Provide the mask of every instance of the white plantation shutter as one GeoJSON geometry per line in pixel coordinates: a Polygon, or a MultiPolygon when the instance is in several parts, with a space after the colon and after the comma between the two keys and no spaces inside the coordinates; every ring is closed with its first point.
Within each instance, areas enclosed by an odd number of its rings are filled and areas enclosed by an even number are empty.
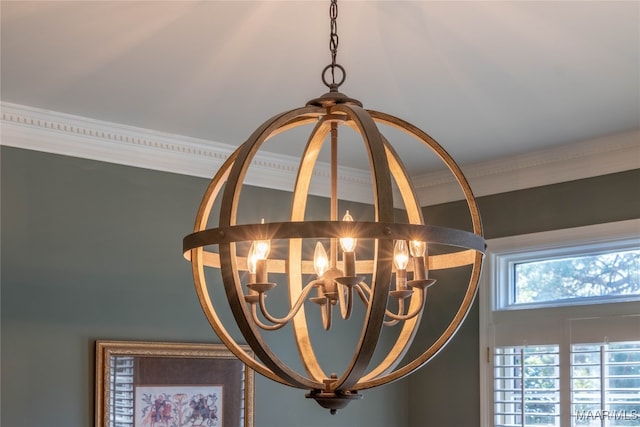
{"type": "Polygon", "coordinates": [[[572,346],[572,406],[575,426],[619,426],[640,425],[640,341],[619,343],[576,345],[572,346]]]}
{"type": "Polygon", "coordinates": [[[513,347],[499,347],[495,349],[494,360],[494,422],[496,427],[518,426],[559,425],[560,404],[559,387],[559,346],[547,346],[529,347],[515,346],[513,347]]]}
{"type": "Polygon", "coordinates": [[[640,315],[582,319],[571,321],[571,409],[573,426],[601,427],[616,426],[640,426],[640,315]]]}

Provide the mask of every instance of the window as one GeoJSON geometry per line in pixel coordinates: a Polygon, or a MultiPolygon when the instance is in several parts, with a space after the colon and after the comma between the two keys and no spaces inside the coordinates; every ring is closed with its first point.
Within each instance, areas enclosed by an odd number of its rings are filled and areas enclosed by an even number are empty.
{"type": "MultiPolygon", "coordinates": [[[[543,245],[537,248],[525,247],[512,248],[505,252],[490,252],[489,262],[494,263],[495,281],[489,285],[494,286],[496,300],[491,309],[500,310],[561,306],[640,300],[640,244],[637,237],[629,236],[619,236],[622,238],[608,241],[574,242],[556,242],[556,246],[543,245]]],[[[509,244],[516,245],[520,242],[526,242],[531,237],[517,236],[493,242],[499,245],[509,244]]],[[[554,233],[540,233],[540,239],[554,233]]]]}
{"type": "Polygon", "coordinates": [[[621,250],[617,248],[601,253],[592,253],[583,255],[516,263],[513,267],[514,291],[513,305],[537,303],[546,303],[550,304],[564,302],[572,303],[580,299],[605,301],[610,297],[640,296],[640,249],[630,250],[621,250]]]}
{"type": "Polygon", "coordinates": [[[552,426],[573,427],[640,426],[640,219],[623,222],[497,239],[488,242],[488,266],[480,292],[481,354],[486,355],[481,362],[481,409],[483,426],[552,426]]]}

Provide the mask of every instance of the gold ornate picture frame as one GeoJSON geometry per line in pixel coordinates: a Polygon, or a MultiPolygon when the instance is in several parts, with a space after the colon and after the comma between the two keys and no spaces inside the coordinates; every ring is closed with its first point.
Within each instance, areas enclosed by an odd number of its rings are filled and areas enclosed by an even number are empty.
{"type": "Polygon", "coordinates": [[[170,427],[196,424],[211,427],[253,427],[254,373],[222,344],[197,344],[185,343],[99,340],[96,344],[95,418],[95,427],[170,427]]]}

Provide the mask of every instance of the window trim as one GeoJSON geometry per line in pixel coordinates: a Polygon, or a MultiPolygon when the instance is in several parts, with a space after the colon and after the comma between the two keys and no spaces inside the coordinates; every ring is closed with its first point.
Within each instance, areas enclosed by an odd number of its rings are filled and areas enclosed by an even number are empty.
{"type": "MultiPolygon", "coordinates": [[[[487,240],[486,263],[478,295],[479,302],[480,384],[480,426],[489,427],[493,425],[493,349],[496,343],[493,328],[495,321],[503,321],[514,315],[524,320],[547,319],[569,325],[574,320],[598,317],[638,315],[638,298],[631,300],[624,298],[613,301],[581,301],[578,305],[573,299],[567,304],[546,305],[542,307],[532,306],[504,309],[494,288],[495,284],[504,279],[504,265],[499,265],[499,259],[507,254],[524,254],[541,251],[565,250],[577,246],[611,246],[617,243],[623,245],[627,242],[635,241],[636,246],[640,241],[640,219],[631,220],[505,237],[487,240]]],[[[560,347],[569,345],[565,340],[566,331],[556,331],[558,336],[563,337],[559,343],[560,347]]]]}

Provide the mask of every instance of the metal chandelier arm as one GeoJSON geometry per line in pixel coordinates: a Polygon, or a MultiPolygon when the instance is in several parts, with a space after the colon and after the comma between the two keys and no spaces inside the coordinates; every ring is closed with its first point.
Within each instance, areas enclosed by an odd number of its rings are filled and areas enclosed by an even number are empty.
{"type": "Polygon", "coordinates": [[[272,331],[279,330],[287,324],[285,323],[267,324],[261,321],[258,316],[257,312],[258,308],[257,308],[256,304],[251,304],[251,312],[253,321],[262,329],[268,331],[272,331]]]}
{"type": "MultiPolygon", "coordinates": [[[[385,321],[384,326],[392,326],[396,324],[400,321],[405,321],[414,318],[420,313],[424,306],[424,297],[427,293],[422,289],[418,288],[414,294],[417,296],[418,301],[422,301],[422,303],[418,305],[418,308],[410,308],[410,312],[406,314],[401,314],[404,310],[404,300],[399,300],[399,308],[397,314],[388,309],[385,309],[385,316],[386,316],[394,320],[390,321],[385,321]]],[[[371,290],[364,281],[354,286],[361,300],[365,306],[369,306],[370,301],[369,300],[371,294],[371,290]]]]}
{"type": "MultiPolygon", "coordinates": [[[[414,318],[421,313],[424,307],[426,294],[426,290],[419,288],[415,290],[413,299],[415,298],[421,303],[416,306],[418,307],[413,307],[413,303],[409,308],[410,311],[405,314],[401,314],[404,312],[402,305],[399,304],[399,309],[397,314],[394,313],[387,310],[386,315],[392,319],[398,321],[406,321],[414,318]]],[[[403,300],[400,300],[400,303],[403,303],[403,300]]]]}
{"type": "Polygon", "coordinates": [[[315,288],[321,286],[321,281],[316,280],[311,282],[305,287],[292,308],[290,310],[287,315],[281,318],[277,318],[271,315],[268,311],[265,304],[266,292],[261,292],[259,295],[259,300],[258,304],[263,315],[269,322],[284,326],[298,313],[310,292],[315,288]]]}

